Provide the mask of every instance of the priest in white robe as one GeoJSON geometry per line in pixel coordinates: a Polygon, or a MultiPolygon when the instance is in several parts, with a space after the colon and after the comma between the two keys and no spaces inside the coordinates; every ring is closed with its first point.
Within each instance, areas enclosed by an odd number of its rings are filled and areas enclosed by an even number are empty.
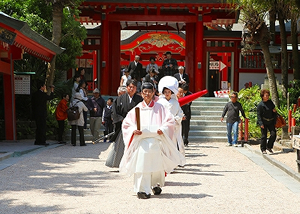
{"type": "Polygon", "coordinates": [[[150,198],[151,192],[158,196],[161,192],[161,187],[164,186],[165,180],[165,173],[169,173],[182,161],[183,157],[172,140],[174,133],[174,127],[175,121],[173,116],[168,109],[165,108],[160,104],[153,102],[154,91],[153,84],[147,82],[142,85],[142,92],[143,102],[140,103],[128,113],[122,124],[122,130],[125,147],[124,155],[120,164],[120,172],[129,175],[134,175],[134,190],[139,198],[143,199],[150,198]],[[136,107],[140,108],[140,130],[137,129],[136,107]]]}

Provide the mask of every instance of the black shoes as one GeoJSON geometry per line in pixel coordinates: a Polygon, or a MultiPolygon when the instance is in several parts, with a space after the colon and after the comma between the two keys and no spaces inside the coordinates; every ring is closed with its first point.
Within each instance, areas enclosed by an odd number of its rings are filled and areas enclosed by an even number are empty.
{"type": "Polygon", "coordinates": [[[156,195],[160,195],[162,191],[162,190],[158,184],[156,187],[152,188],[152,190],[155,196],[156,195]]]}
{"type": "Polygon", "coordinates": [[[153,190],[154,195],[160,195],[162,191],[162,190],[159,183],[156,183],[158,184],[154,187],[152,187],[152,192],[153,190]]]}
{"type": "Polygon", "coordinates": [[[138,198],[141,199],[146,199],[150,198],[151,195],[149,194],[144,193],[146,192],[138,192],[137,195],[138,198]]]}
{"type": "Polygon", "coordinates": [[[79,145],[82,146],[86,146],[86,144],[81,144],[83,145],[79,145]]]}
{"type": "Polygon", "coordinates": [[[266,150],[265,150],[261,152],[263,153],[261,154],[267,154],[266,150]]]}
{"type": "MultiPolygon", "coordinates": [[[[152,187],[152,192],[153,190],[154,195],[160,195],[162,191],[161,186],[160,188],[160,184],[156,184],[158,185],[154,187],[152,187]]],[[[138,192],[137,195],[138,198],[141,199],[147,199],[151,197],[151,194],[147,194],[144,192],[138,192]]]]}
{"type": "Polygon", "coordinates": [[[271,148],[267,148],[267,150],[271,153],[273,153],[273,150],[271,148]]]}

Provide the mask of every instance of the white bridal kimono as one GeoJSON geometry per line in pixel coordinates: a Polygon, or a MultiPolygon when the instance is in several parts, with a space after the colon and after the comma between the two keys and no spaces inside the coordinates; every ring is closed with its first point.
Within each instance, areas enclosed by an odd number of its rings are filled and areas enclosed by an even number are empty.
{"type": "MultiPolygon", "coordinates": [[[[169,109],[175,120],[174,137],[172,138],[175,143],[178,144],[179,151],[180,151],[184,158],[185,156],[185,152],[184,143],[182,137],[182,126],[181,122],[184,115],[184,114],[181,108],[175,95],[176,94],[172,94],[171,98],[169,101],[166,99],[164,95],[160,95],[159,100],[156,102],[162,104],[165,108],[169,109]]],[[[185,163],[185,159],[183,159],[181,163],[179,165],[183,166],[185,163]]]]}
{"type": "Polygon", "coordinates": [[[149,106],[143,101],[130,111],[127,115],[122,124],[122,130],[125,147],[124,155],[120,164],[120,172],[129,175],[134,174],[134,192],[145,192],[150,195],[151,190],[151,186],[156,186],[158,182],[162,186],[164,186],[165,178],[165,172],[169,173],[182,162],[183,157],[177,149],[175,144],[171,139],[174,133],[174,118],[171,113],[160,104],[151,101],[149,106]],[[135,110],[136,107],[140,107],[140,120],[142,135],[133,135],[133,131],[137,129],[135,110]],[[157,132],[158,128],[162,131],[164,135],[158,135],[157,132]]]}

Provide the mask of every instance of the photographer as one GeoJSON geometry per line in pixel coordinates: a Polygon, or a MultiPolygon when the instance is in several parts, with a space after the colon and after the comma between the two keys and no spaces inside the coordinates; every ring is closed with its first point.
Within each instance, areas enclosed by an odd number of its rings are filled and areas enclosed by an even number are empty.
{"type": "Polygon", "coordinates": [[[46,127],[47,107],[47,102],[48,100],[52,100],[54,97],[54,86],[50,87],[51,91],[50,95],[47,95],[47,93],[45,93],[46,86],[44,82],[40,82],[37,86],[38,90],[32,95],[32,109],[33,117],[36,123],[36,139],[34,145],[45,145],[45,146],[49,145],[46,141],[46,127]]]}
{"type": "Polygon", "coordinates": [[[178,65],[176,59],[172,58],[171,54],[172,53],[168,51],[167,53],[166,51],[166,55],[167,59],[164,60],[162,67],[164,75],[165,76],[174,76],[175,73],[177,73],[177,67],[178,65]]]}

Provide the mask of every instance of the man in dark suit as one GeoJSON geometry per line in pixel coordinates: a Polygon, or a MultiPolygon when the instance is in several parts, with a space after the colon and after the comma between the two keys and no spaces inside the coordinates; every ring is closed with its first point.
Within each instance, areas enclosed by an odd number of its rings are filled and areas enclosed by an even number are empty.
{"type": "Polygon", "coordinates": [[[38,82],[38,89],[32,96],[32,109],[33,117],[36,123],[36,139],[34,144],[37,145],[45,145],[45,146],[49,145],[46,141],[46,127],[47,107],[47,101],[53,99],[54,95],[54,86],[50,87],[51,91],[50,95],[48,95],[44,92],[46,88],[46,86],[44,82],[40,82],[39,84],[38,82]]]}
{"type": "Polygon", "coordinates": [[[178,80],[180,86],[180,84],[183,84],[185,83],[188,84],[190,83],[189,76],[185,73],[184,72],[184,68],[183,66],[179,66],[178,71],[179,69],[179,73],[177,73],[173,76],[178,80]]]}
{"type": "MultiPolygon", "coordinates": [[[[191,111],[191,106],[192,102],[191,102],[187,104],[182,106],[181,107],[183,111],[185,116],[184,117],[182,121],[182,135],[185,147],[186,146],[188,146],[189,140],[188,142],[188,137],[190,129],[191,111]]],[[[188,84],[184,83],[180,85],[178,89],[178,93],[177,97],[179,98],[193,94],[189,91],[189,87],[188,84]]]]}
{"type": "Polygon", "coordinates": [[[167,57],[164,61],[162,67],[164,77],[165,76],[174,76],[174,75],[177,71],[177,67],[178,65],[176,59],[172,58],[171,52],[167,51],[169,52],[166,52],[166,57],[167,57]]]}
{"type": "Polygon", "coordinates": [[[137,54],[135,57],[135,60],[129,64],[128,69],[130,72],[130,74],[131,78],[137,81],[137,92],[140,92],[141,88],[141,84],[143,80],[143,78],[146,74],[143,71],[143,67],[141,63],[139,61],[140,58],[137,54]]]}

